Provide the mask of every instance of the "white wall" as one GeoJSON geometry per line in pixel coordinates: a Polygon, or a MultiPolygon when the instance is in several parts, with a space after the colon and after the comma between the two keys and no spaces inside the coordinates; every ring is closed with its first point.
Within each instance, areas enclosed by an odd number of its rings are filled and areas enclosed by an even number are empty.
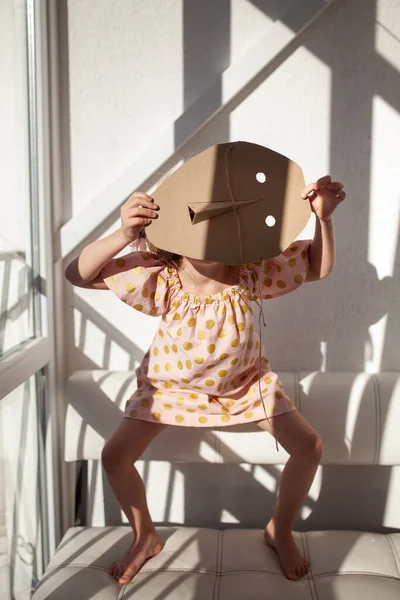
{"type": "MultiPolygon", "coordinates": [[[[337,0],[281,54],[233,104],[225,109],[183,148],[182,155],[189,155],[217,142],[244,139],[272,147],[301,163],[308,182],[328,173],[345,183],[348,198],[337,210],[334,219],[337,249],[335,270],[328,279],[303,286],[297,293],[264,304],[268,326],[263,338],[274,370],[386,371],[400,368],[399,334],[400,298],[399,197],[398,158],[400,154],[400,8],[398,0],[337,0]]],[[[284,15],[299,2],[249,0],[195,1],[165,0],[119,2],[115,0],[68,0],[67,7],[62,3],[61,35],[64,66],[62,85],[66,96],[62,99],[64,132],[64,222],[79,214],[153,142],[163,130],[207,90],[217,76],[247,52],[249,48],[269,32],[278,17],[288,29],[293,22],[284,15]]],[[[156,320],[137,313],[117,301],[109,292],[74,290],[66,282],[69,371],[93,367],[124,369],[137,366],[156,328],[156,320]]],[[[312,236],[314,223],[312,218],[308,229],[312,236]]],[[[103,228],[101,236],[114,228],[103,228]]],[[[143,172],[143,181],[152,174],[143,172]]]]}

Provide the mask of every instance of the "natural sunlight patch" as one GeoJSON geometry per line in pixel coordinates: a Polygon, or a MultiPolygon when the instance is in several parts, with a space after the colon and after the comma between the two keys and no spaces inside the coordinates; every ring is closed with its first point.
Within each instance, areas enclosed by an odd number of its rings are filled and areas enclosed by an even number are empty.
{"type": "Polygon", "coordinates": [[[222,456],[216,452],[215,448],[206,441],[201,439],[199,447],[199,456],[208,462],[213,463],[217,462],[220,463],[224,462],[222,456]]]}
{"type": "Polygon", "coordinates": [[[239,523],[240,521],[226,509],[222,509],[220,519],[222,523],[239,523]]]}
{"type": "MultiPolygon", "coordinates": [[[[393,442],[394,440],[398,440],[398,424],[400,420],[400,404],[396,400],[400,394],[400,381],[399,378],[391,391],[390,399],[387,406],[382,406],[382,430],[378,462],[385,464],[398,464],[397,455],[397,450],[393,442]]],[[[400,469],[397,465],[395,469],[400,469]]]]}
{"type": "Polygon", "coordinates": [[[314,507],[318,500],[321,490],[323,479],[323,468],[320,464],[317,470],[313,481],[303,505],[300,510],[300,517],[304,520],[308,519],[313,512],[314,507]]]}
{"type": "Polygon", "coordinates": [[[345,423],[344,440],[343,440],[348,452],[350,460],[352,456],[354,437],[357,426],[359,427],[359,420],[361,407],[367,386],[370,385],[370,377],[364,373],[360,373],[355,377],[349,395],[345,423]]]}
{"type": "Polygon", "coordinates": [[[185,477],[183,473],[176,468],[176,466],[166,461],[153,461],[138,461],[135,465],[145,484],[148,503],[150,512],[154,521],[163,522],[163,521],[180,523],[184,523],[185,519],[185,509],[184,505],[185,489],[185,477]]]}
{"type": "Polygon", "coordinates": [[[369,224],[368,261],[376,267],[379,278],[394,275],[395,261],[400,230],[400,192],[399,163],[400,115],[377,94],[373,100],[372,146],[371,165],[371,191],[369,207],[369,224]]]}
{"type": "Polygon", "coordinates": [[[321,362],[321,366],[319,370],[324,373],[326,370],[327,347],[327,342],[325,341],[320,341],[320,348],[321,362]]]}
{"type": "Polygon", "coordinates": [[[75,304],[74,315],[75,347],[84,353],[86,357],[94,362],[96,367],[114,370],[130,370],[141,361],[151,342],[154,335],[160,319],[145,315],[124,304],[110,291],[103,291],[80,288],[74,288],[74,295],[75,304]]]}
{"type": "Polygon", "coordinates": [[[273,19],[268,16],[265,12],[259,9],[252,3],[245,0],[231,0],[230,5],[230,59],[231,64],[245,53],[254,44],[265,35],[265,31],[273,24],[273,19]]]}
{"type": "MultiPolygon", "coordinates": [[[[393,20],[391,24],[390,21],[386,24],[379,22],[376,23],[375,40],[375,49],[378,55],[379,55],[387,62],[400,74],[400,40],[398,34],[393,30],[393,20]]],[[[377,4],[383,4],[382,2],[377,4]]]]}
{"type": "Polygon", "coordinates": [[[364,370],[368,373],[376,373],[381,371],[382,365],[382,357],[384,352],[387,328],[388,312],[377,321],[368,327],[368,335],[365,343],[364,356],[364,370]]]}
{"type": "Polygon", "coordinates": [[[259,483],[266,489],[272,493],[276,494],[275,493],[277,489],[277,478],[268,471],[268,465],[255,465],[253,476],[255,480],[259,483]]]}
{"type": "Polygon", "coordinates": [[[390,474],[388,482],[386,483],[387,489],[385,496],[386,501],[382,518],[382,528],[386,527],[393,528],[394,524],[398,524],[400,517],[400,505],[398,495],[400,488],[400,467],[398,466],[390,469],[390,474]]]}
{"type": "Polygon", "coordinates": [[[240,463],[240,468],[250,475],[261,485],[270,492],[275,495],[277,490],[277,482],[279,479],[281,473],[275,475],[275,472],[285,465],[256,465],[245,463],[240,463]]]}

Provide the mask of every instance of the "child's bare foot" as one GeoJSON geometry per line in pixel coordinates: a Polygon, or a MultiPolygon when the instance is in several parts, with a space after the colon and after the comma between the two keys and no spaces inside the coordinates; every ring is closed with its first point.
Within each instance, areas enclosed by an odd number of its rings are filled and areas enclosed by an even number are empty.
{"type": "Polygon", "coordinates": [[[121,584],[127,584],[136,574],[147,560],[159,553],[162,549],[162,543],[156,532],[154,532],[134,542],[123,558],[120,559],[113,563],[110,570],[111,575],[121,584]]]}
{"type": "Polygon", "coordinates": [[[297,580],[304,576],[309,571],[309,564],[301,555],[295,543],[291,532],[288,533],[282,536],[276,534],[275,525],[272,518],[264,530],[264,538],[266,542],[277,551],[280,561],[282,569],[286,577],[291,580],[297,580]]]}

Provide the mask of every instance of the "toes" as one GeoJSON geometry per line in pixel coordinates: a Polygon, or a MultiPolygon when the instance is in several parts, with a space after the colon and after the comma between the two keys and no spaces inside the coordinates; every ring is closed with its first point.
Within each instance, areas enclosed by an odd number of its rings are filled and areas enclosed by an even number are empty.
{"type": "Polygon", "coordinates": [[[296,567],[296,571],[298,574],[300,579],[301,578],[308,572],[308,566],[306,562],[305,562],[300,565],[301,566],[296,567]]]}
{"type": "Polygon", "coordinates": [[[297,566],[299,567],[295,567],[294,571],[295,571],[297,577],[299,580],[302,576],[302,571],[301,566],[297,566]]]}
{"type": "Polygon", "coordinates": [[[289,579],[295,581],[299,578],[297,574],[296,573],[296,569],[293,570],[287,573],[288,580],[289,579]]]}
{"type": "Polygon", "coordinates": [[[122,584],[126,584],[130,582],[134,575],[135,575],[136,571],[132,570],[126,570],[118,580],[119,583],[122,584]]]}

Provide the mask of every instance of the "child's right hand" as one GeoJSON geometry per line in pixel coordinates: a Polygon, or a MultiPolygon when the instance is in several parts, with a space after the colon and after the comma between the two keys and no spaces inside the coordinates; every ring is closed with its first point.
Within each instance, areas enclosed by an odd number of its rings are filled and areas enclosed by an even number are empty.
{"type": "Polygon", "coordinates": [[[152,220],[158,218],[157,212],[159,207],[150,196],[142,192],[134,192],[122,206],[120,210],[121,218],[121,230],[128,243],[130,243],[138,238],[141,230],[152,222],[152,220]]]}

